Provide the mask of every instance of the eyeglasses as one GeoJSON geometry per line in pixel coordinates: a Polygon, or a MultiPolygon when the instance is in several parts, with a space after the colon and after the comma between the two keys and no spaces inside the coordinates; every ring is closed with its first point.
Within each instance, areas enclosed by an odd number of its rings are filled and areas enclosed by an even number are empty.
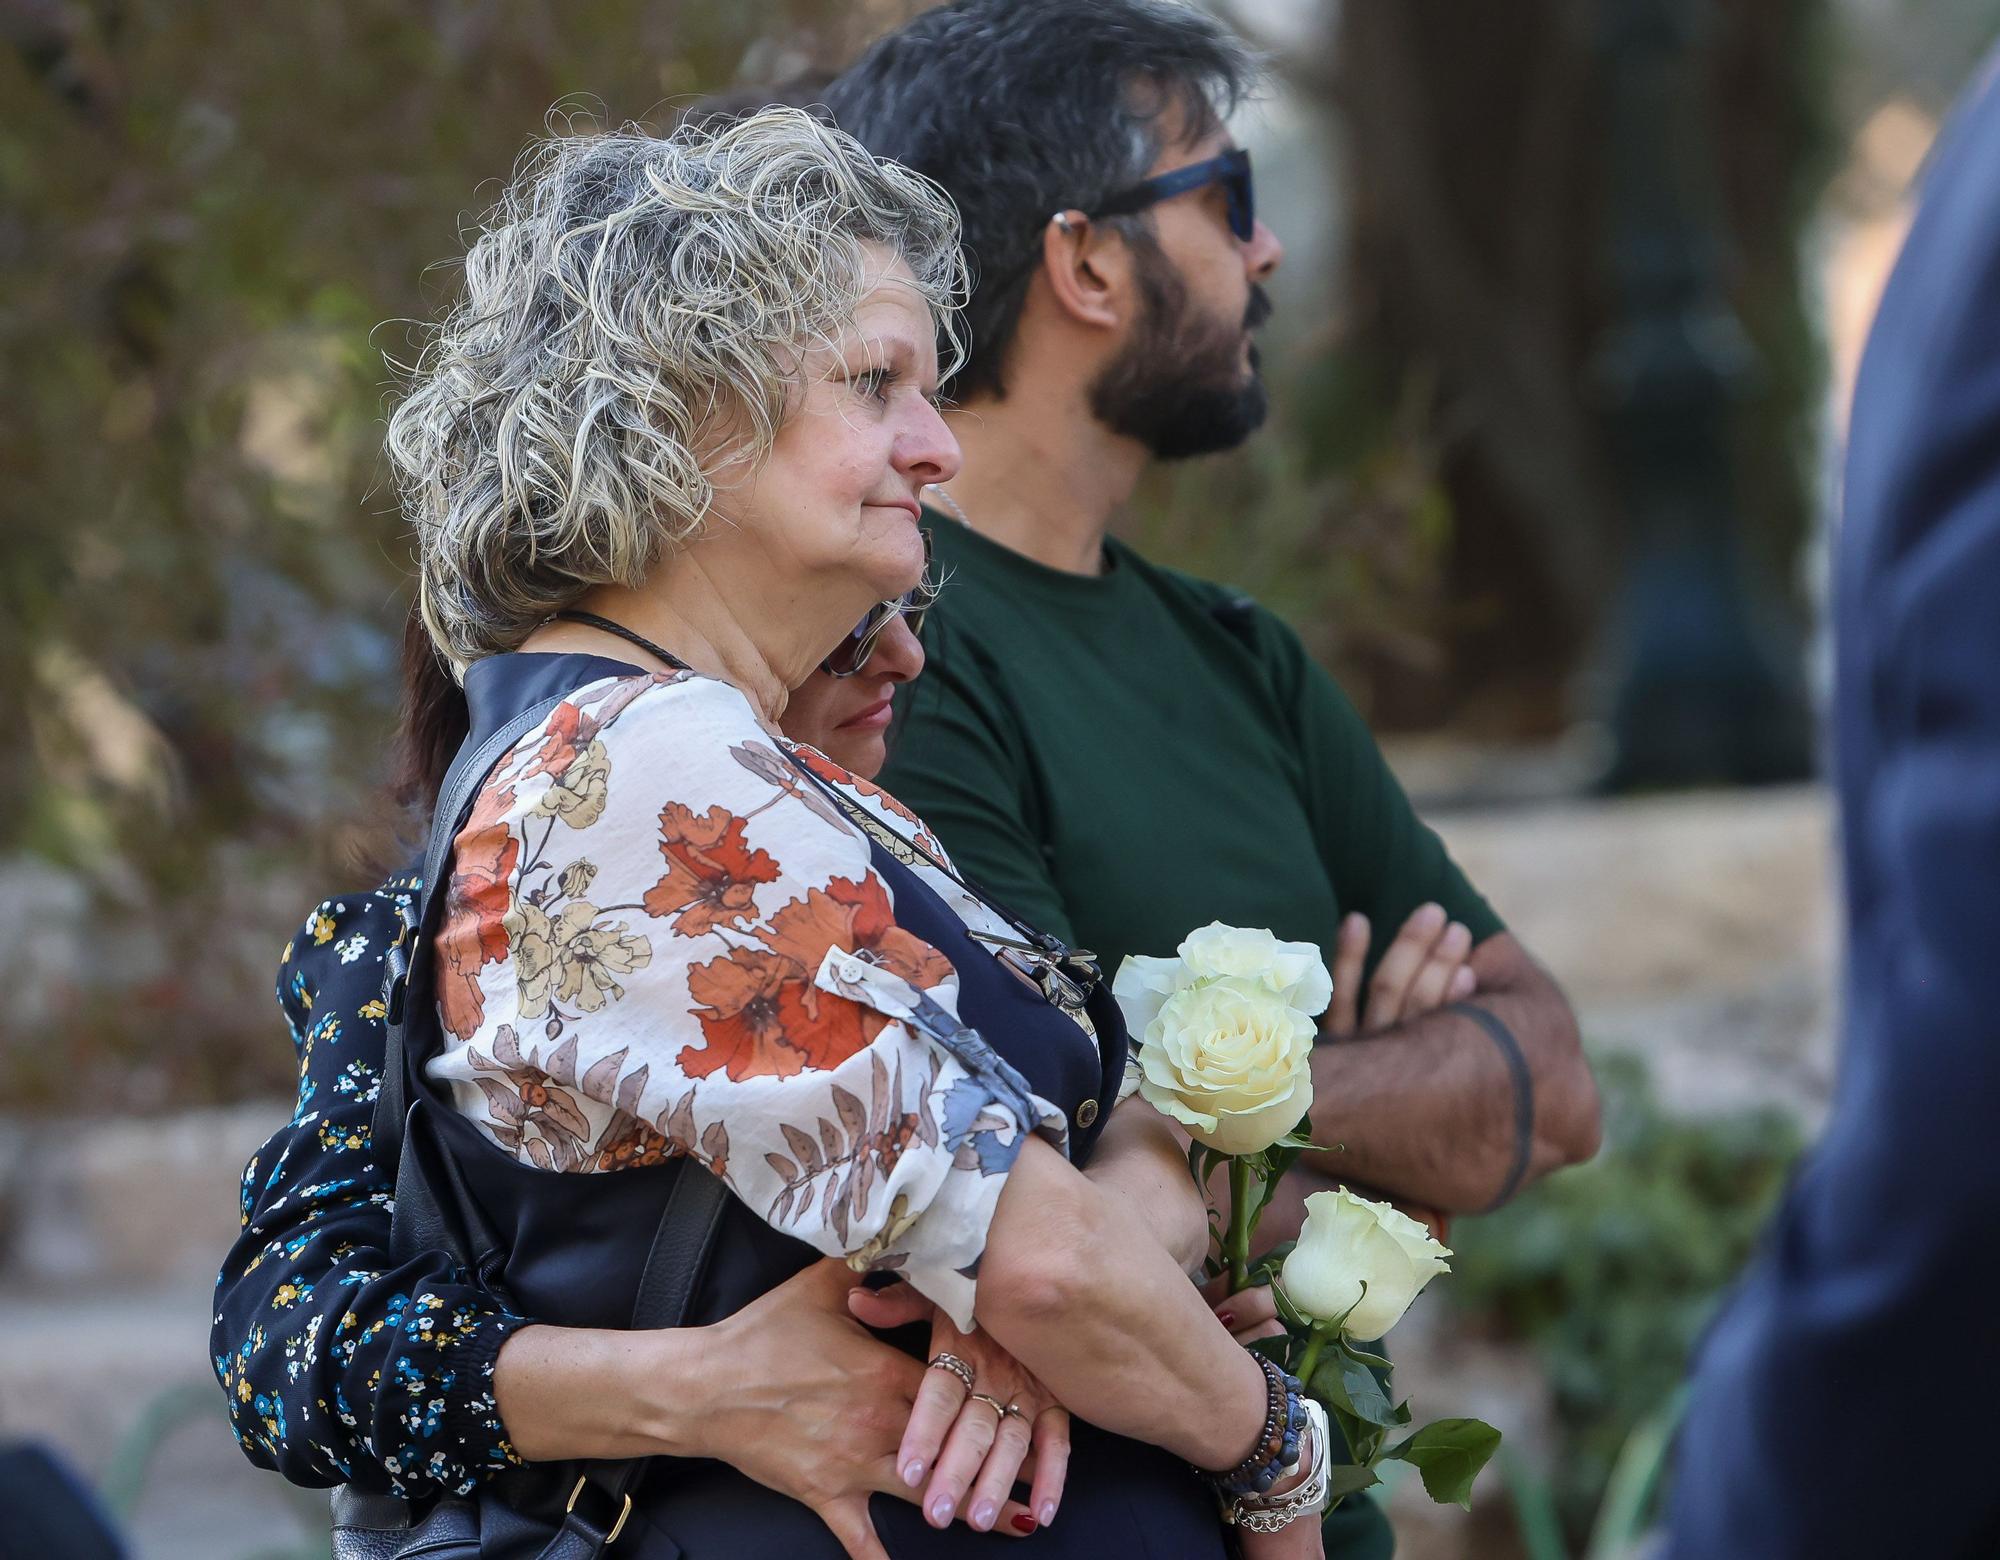
{"type": "Polygon", "coordinates": [[[1216,157],[1149,178],[1107,197],[1090,216],[1109,216],[1135,213],[1158,203],[1218,182],[1225,187],[1229,228],[1237,239],[1247,244],[1254,238],[1256,221],[1253,179],[1248,148],[1235,148],[1216,157]]]}
{"type": "Polygon", "coordinates": [[[937,587],[927,580],[903,596],[880,603],[869,611],[847,638],[821,662],[821,669],[836,679],[846,679],[863,671],[880,636],[898,616],[905,620],[912,634],[917,634],[938,593],[937,587]]]}
{"type": "Polygon", "coordinates": [[[929,543],[926,536],[924,577],[915,588],[901,596],[877,604],[821,663],[821,669],[836,679],[845,679],[860,673],[865,667],[879,638],[898,616],[905,620],[912,634],[920,633],[923,620],[939,595],[939,586],[932,580],[929,543]]]}

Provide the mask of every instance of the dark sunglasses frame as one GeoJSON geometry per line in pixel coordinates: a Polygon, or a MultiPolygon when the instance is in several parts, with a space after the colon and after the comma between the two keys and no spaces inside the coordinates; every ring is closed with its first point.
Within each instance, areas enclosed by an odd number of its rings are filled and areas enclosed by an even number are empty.
{"type": "Polygon", "coordinates": [[[838,681],[860,674],[864,670],[879,637],[898,616],[904,618],[913,634],[920,633],[923,620],[939,595],[939,586],[932,580],[929,539],[925,536],[925,575],[917,586],[902,596],[879,603],[868,612],[852,632],[821,662],[821,669],[838,681]]]}
{"type": "MultiPolygon", "coordinates": [[[[1254,183],[1248,148],[1235,148],[1216,157],[1159,175],[1113,193],[1084,216],[1095,217],[1135,214],[1158,203],[1220,181],[1226,188],[1229,230],[1240,242],[1249,243],[1254,239],[1256,221],[1254,183]]],[[[1000,291],[1015,284],[1042,259],[1039,244],[1012,265],[979,283],[1000,291]]]]}
{"type": "Polygon", "coordinates": [[[1248,148],[1235,148],[1216,157],[1158,175],[1110,195],[1088,216],[1107,216],[1131,214],[1213,183],[1222,183],[1227,196],[1229,228],[1235,237],[1246,244],[1254,239],[1256,221],[1254,185],[1248,148]]]}

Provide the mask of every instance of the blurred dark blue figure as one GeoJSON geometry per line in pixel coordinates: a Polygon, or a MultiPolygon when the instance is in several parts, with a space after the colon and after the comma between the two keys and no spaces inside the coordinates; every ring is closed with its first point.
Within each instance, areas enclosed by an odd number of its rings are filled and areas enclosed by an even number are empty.
{"type": "Polygon", "coordinates": [[[1669,1551],[1675,1560],[1889,1560],[2000,1556],[2000,1482],[1992,1475],[2000,1392],[2000,1327],[1987,1265],[2000,1216],[2000,93],[1993,81],[1997,55],[1939,144],[1916,222],[1882,304],[1857,385],[1838,560],[1836,749],[1848,907],[1847,1029],[1834,1110],[1825,1134],[1783,1205],[1764,1251],[1706,1342],[1680,1442],[1669,1551]]]}
{"type": "Polygon", "coordinates": [[[0,1446],[0,1560],[124,1560],[125,1553],[95,1497],[51,1451],[33,1443],[17,1442],[0,1446]]]}

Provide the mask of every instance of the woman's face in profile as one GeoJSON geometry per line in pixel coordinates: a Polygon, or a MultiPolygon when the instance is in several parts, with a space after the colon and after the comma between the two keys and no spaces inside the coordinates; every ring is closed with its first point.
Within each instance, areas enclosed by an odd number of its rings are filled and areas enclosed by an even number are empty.
{"type": "Polygon", "coordinates": [[[899,617],[882,629],[861,672],[840,680],[818,669],[792,694],[779,724],[791,739],[814,746],[854,774],[872,780],[886,761],[886,736],[892,713],[891,701],[898,687],[913,680],[924,667],[924,650],[905,620],[899,617]]]}
{"type": "Polygon", "coordinates": [[[875,280],[839,339],[809,354],[794,409],[755,474],[734,482],[718,473],[715,509],[722,526],[710,527],[704,546],[735,533],[728,545],[745,547],[768,608],[797,622],[825,620],[826,643],[812,651],[815,658],[828,652],[872,604],[901,595],[917,584],[926,563],[919,529],[920,493],[926,484],[948,481],[960,467],[958,445],[932,401],[937,388],[936,329],[931,311],[906,264],[886,249],[870,245],[875,280]]]}

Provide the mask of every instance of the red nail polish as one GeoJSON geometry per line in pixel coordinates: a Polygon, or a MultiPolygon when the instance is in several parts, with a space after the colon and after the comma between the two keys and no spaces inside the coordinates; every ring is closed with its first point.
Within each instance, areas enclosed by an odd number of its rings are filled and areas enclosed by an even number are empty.
{"type": "Polygon", "coordinates": [[[1025,1513],[1020,1513],[1011,1518],[1011,1526],[1019,1533],[1025,1535],[1036,1531],[1038,1525],[1034,1518],[1025,1513]]]}
{"type": "Polygon", "coordinates": [[[1236,1317],[1233,1312],[1224,1311],[1217,1313],[1217,1320],[1227,1329],[1234,1329],[1236,1317]]]}

